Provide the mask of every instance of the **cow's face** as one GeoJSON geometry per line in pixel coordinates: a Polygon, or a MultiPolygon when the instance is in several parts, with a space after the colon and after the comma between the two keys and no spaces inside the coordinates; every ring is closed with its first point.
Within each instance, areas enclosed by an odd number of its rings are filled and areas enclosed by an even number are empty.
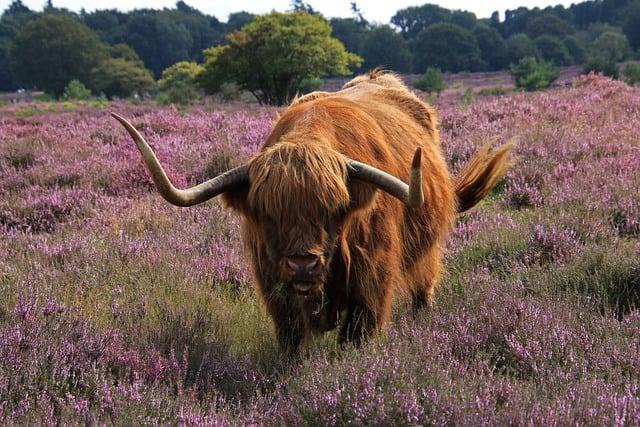
{"type": "Polygon", "coordinates": [[[337,247],[342,222],[352,203],[346,182],[346,164],[344,158],[331,150],[310,144],[304,146],[285,143],[261,153],[251,161],[249,170],[251,186],[247,199],[249,209],[256,221],[261,243],[269,265],[269,269],[279,282],[285,285],[287,290],[306,297],[319,293],[329,273],[329,268],[337,247]]]}

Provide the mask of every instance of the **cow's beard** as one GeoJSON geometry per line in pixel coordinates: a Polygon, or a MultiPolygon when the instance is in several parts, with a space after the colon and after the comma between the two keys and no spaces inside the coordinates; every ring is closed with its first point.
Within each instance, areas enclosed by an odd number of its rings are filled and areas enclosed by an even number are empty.
{"type": "Polygon", "coordinates": [[[314,333],[319,333],[331,330],[335,328],[338,322],[338,318],[331,308],[332,305],[323,289],[321,289],[311,295],[301,296],[297,297],[297,302],[300,308],[305,323],[310,331],[314,333]]]}
{"type": "Polygon", "coordinates": [[[293,296],[307,327],[312,333],[316,334],[336,329],[342,317],[341,297],[336,292],[336,287],[341,285],[336,283],[336,277],[329,272],[336,268],[334,261],[339,262],[333,258],[335,250],[325,252],[326,259],[325,270],[323,273],[318,285],[310,292],[305,294],[294,294],[293,296]]]}

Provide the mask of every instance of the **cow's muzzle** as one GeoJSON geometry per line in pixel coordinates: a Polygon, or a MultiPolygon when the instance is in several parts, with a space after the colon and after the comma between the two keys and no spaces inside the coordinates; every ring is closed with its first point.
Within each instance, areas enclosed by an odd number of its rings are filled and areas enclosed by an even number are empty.
{"type": "Polygon", "coordinates": [[[287,280],[293,284],[294,289],[297,293],[304,294],[314,291],[318,286],[318,278],[322,275],[323,265],[322,257],[313,255],[303,255],[305,256],[283,257],[281,264],[282,271],[287,280]]]}

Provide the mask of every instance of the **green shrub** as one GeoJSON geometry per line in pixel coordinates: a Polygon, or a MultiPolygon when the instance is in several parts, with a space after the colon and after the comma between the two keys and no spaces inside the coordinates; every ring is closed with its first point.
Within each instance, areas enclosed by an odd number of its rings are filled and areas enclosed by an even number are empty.
{"type": "Polygon", "coordinates": [[[592,72],[600,74],[616,79],[619,77],[619,72],[618,67],[616,62],[608,58],[601,56],[597,56],[589,59],[589,61],[585,65],[583,69],[583,74],[588,74],[592,72]]]}
{"type": "Polygon", "coordinates": [[[155,98],[156,102],[161,105],[169,105],[171,102],[167,93],[163,92],[158,92],[155,98]]]}
{"type": "Polygon", "coordinates": [[[481,89],[477,92],[477,95],[482,96],[496,96],[503,95],[511,91],[510,90],[509,88],[504,86],[492,86],[494,87],[489,87],[481,89]]]}
{"type": "Polygon", "coordinates": [[[516,82],[516,87],[524,89],[528,91],[533,91],[547,88],[558,78],[558,72],[556,66],[543,60],[539,60],[533,57],[527,57],[522,59],[516,64],[511,66],[510,71],[516,82]]]}
{"type": "Polygon", "coordinates": [[[461,102],[463,106],[468,106],[472,104],[475,100],[475,93],[473,89],[471,88],[466,88],[463,94],[462,100],[461,102]]]}
{"type": "Polygon", "coordinates": [[[144,65],[141,61],[134,61],[121,58],[110,58],[102,62],[92,70],[92,74],[91,87],[95,93],[102,93],[111,98],[115,97],[122,98],[140,96],[153,89],[155,82],[151,73],[144,65]]]}
{"type": "Polygon", "coordinates": [[[91,99],[92,95],[90,90],[82,83],[76,79],[72,79],[65,88],[62,97],[63,100],[87,100],[91,99]]]}
{"type": "Polygon", "coordinates": [[[640,83],[640,62],[629,61],[624,64],[623,73],[625,82],[632,86],[640,83]]]}
{"type": "Polygon", "coordinates": [[[414,83],[414,87],[429,93],[433,93],[434,92],[438,94],[442,92],[445,87],[443,77],[441,71],[437,68],[432,67],[428,67],[422,77],[414,83]]]}
{"type": "Polygon", "coordinates": [[[158,89],[166,95],[163,99],[175,104],[188,104],[200,98],[199,89],[196,80],[198,76],[202,73],[203,67],[194,62],[182,61],[169,67],[163,71],[162,76],[158,83],[158,89]]]}

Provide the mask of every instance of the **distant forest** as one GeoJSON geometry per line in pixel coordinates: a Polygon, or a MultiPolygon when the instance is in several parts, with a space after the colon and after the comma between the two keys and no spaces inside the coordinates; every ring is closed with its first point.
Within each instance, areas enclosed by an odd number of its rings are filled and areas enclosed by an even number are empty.
{"type": "MultiPolygon", "coordinates": [[[[351,4],[353,15],[347,18],[326,18],[332,28],[332,35],[341,41],[347,49],[363,58],[361,70],[380,66],[404,73],[423,73],[427,67],[436,67],[444,71],[488,71],[505,69],[522,58],[530,56],[541,58],[558,66],[582,64],[599,52],[614,52],[616,61],[635,58],[640,47],[640,0],[593,0],[571,5],[529,9],[523,7],[506,11],[502,20],[496,10],[489,19],[478,19],[474,13],[460,10],[450,10],[430,4],[398,10],[387,24],[369,22],[355,3],[351,4]]],[[[104,45],[112,48],[111,58],[137,57],[156,80],[166,68],[180,61],[203,62],[203,49],[226,43],[225,36],[253,20],[255,15],[242,11],[231,14],[227,22],[221,22],[218,18],[204,14],[181,0],[171,9],[138,9],[127,13],[112,9],[77,13],[55,7],[50,0],[41,12],[32,11],[19,0],[14,0],[2,14],[0,21],[0,90],[7,91],[21,87],[20,76],[15,72],[17,64],[11,64],[15,41],[27,39],[22,33],[29,30],[29,22],[45,15],[61,15],[78,21],[104,45]]],[[[291,9],[316,14],[312,5],[295,0],[291,9]]],[[[58,31],[64,31],[64,21],[60,21],[58,31]]]]}

